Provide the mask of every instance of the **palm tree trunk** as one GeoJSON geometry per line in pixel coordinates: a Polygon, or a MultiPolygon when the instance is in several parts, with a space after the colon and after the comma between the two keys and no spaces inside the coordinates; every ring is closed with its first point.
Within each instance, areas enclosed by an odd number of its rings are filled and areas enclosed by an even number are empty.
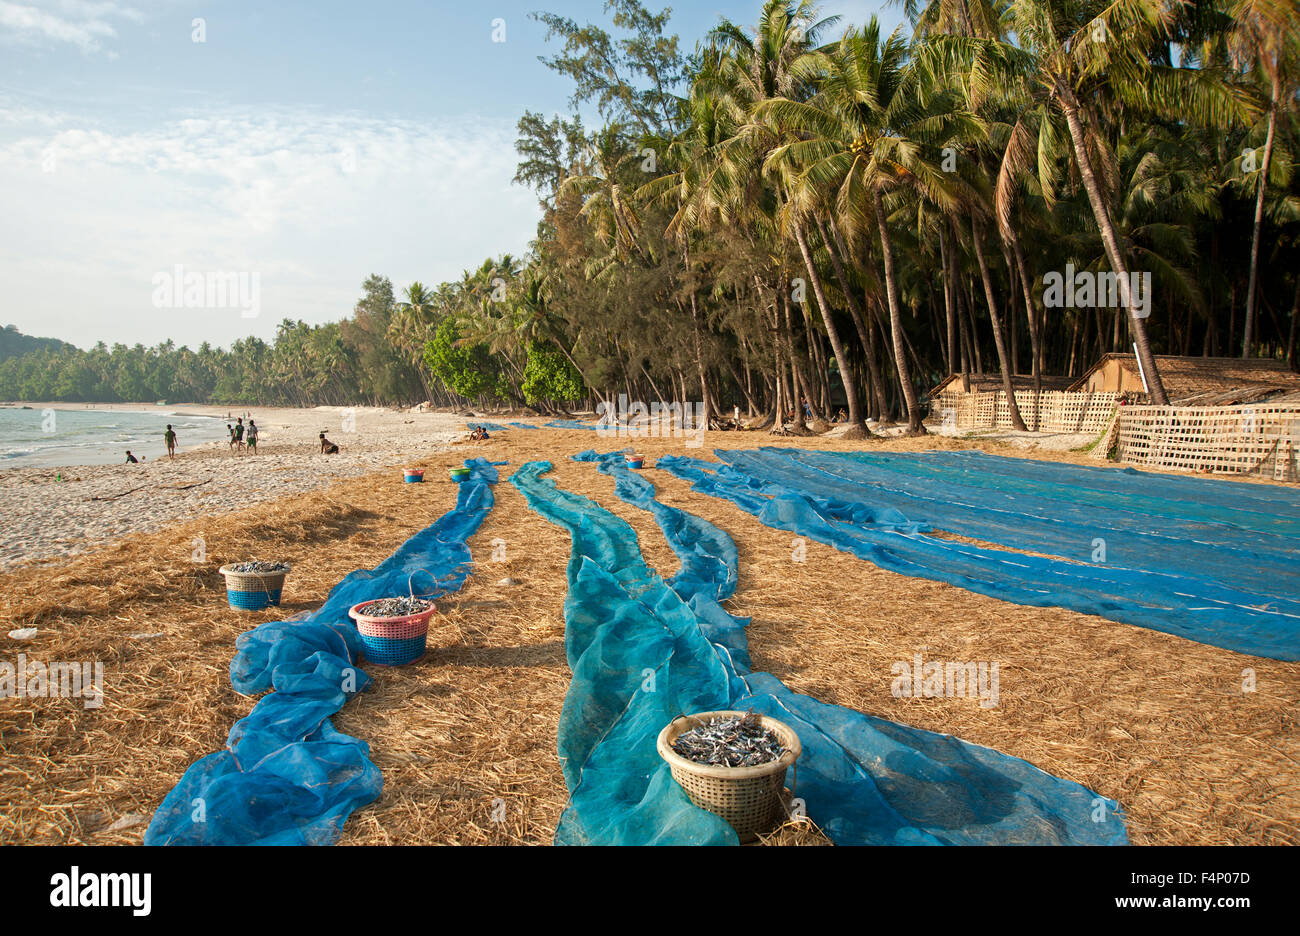
{"type": "Polygon", "coordinates": [[[850,438],[860,432],[864,436],[869,435],[861,410],[857,386],[850,369],[847,355],[824,295],[822,283],[814,263],[801,222],[797,221],[793,226],[796,239],[805,263],[818,305],[825,323],[847,398],[849,408],[850,438]]]}
{"type": "Polygon", "coordinates": [[[941,257],[943,268],[944,300],[945,304],[947,348],[947,358],[949,375],[957,373],[959,369],[960,350],[958,345],[957,324],[955,312],[955,298],[952,287],[951,262],[947,241],[941,229],[939,234],[941,257]]]}
{"type": "Polygon", "coordinates": [[[790,376],[791,388],[794,394],[793,416],[793,429],[798,435],[806,432],[804,408],[801,402],[810,398],[809,389],[803,372],[799,365],[798,355],[795,349],[793,337],[793,324],[788,302],[784,293],[778,293],[781,319],[784,323],[784,335],[790,368],[790,376]]]}
{"type": "Polygon", "coordinates": [[[1292,371],[1297,371],[1296,349],[1297,318],[1300,318],[1300,275],[1297,275],[1296,289],[1291,314],[1288,339],[1285,359],[1292,371]]]}
{"type": "Polygon", "coordinates": [[[924,434],[916,391],[911,382],[903,337],[892,243],[888,230],[881,193],[877,190],[873,192],[874,209],[881,239],[883,260],[886,277],[886,290],[889,307],[892,341],[900,387],[907,405],[909,422],[909,434],[924,434]]]}
{"type": "MultiPolygon", "coordinates": [[[[1017,273],[1025,304],[1031,342],[1032,367],[1035,395],[1034,431],[1039,428],[1039,401],[1042,390],[1042,357],[1041,336],[1038,328],[1037,313],[1033,300],[1033,295],[1024,254],[1020,240],[1015,230],[1010,228],[1007,236],[1016,265],[1017,273]]],[[[1077,318],[1074,326],[1077,333],[1077,318]]],[[[1073,339],[1071,351],[1073,355],[1073,339]]]]}
{"type": "Polygon", "coordinates": [[[1061,80],[1057,80],[1059,99],[1067,120],[1076,162],[1098,226],[1108,258],[1117,277],[1121,300],[1128,313],[1137,352],[1145,373],[1152,400],[1155,405],[1168,406],[1168,399],[1151,348],[1144,321],[1134,315],[1128,271],[1119,247],[1118,237],[1105,204],[1086,149],[1086,141],[1079,113],[1079,107],[1072,90],[1061,80]]]}
{"type": "Polygon", "coordinates": [[[1002,375],[1003,388],[1006,395],[1010,419],[1013,429],[1017,431],[1028,431],[1017,404],[1006,344],[990,273],[982,246],[982,228],[976,217],[972,215],[971,221],[974,250],[980,270],[994,334],[995,343],[1002,375]]]}
{"type": "MultiPolygon", "coordinates": [[[[866,328],[864,324],[865,315],[848,281],[840,254],[845,250],[845,246],[832,219],[830,229],[834,236],[834,245],[826,237],[826,228],[822,226],[823,238],[826,242],[836,276],[846,297],[853,321],[866,355],[871,387],[877,401],[875,416],[879,420],[884,418],[885,394],[879,367],[876,358],[876,343],[874,339],[874,332],[866,328]]],[[[871,406],[867,407],[870,415],[871,406]]]]}
{"type": "Polygon", "coordinates": [[[1250,270],[1246,301],[1246,316],[1242,358],[1251,358],[1256,312],[1257,277],[1265,193],[1274,144],[1276,121],[1280,92],[1280,78],[1275,69],[1272,83],[1267,135],[1256,201],[1252,241],[1250,270]]]}

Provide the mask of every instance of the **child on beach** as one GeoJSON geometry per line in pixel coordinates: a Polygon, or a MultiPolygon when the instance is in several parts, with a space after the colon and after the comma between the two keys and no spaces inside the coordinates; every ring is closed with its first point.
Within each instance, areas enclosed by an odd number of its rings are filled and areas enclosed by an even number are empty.
{"type": "Polygon", "coordinates": [[[474,428],[470,438],[474,441],[479,441],[488,440],[490,437],[485,428],[481,425],[474,428]]]}
{"type": "Polygon", "coordinates": [[[339,447],[327,439],[323,430],[319,435],[321,451],[322,454],[335,454],[339,453],[339,447]]]}
{"type": "Polygon", "coordinates": [[[236,424],[234,428],[234,441],[238,451],[242,452],[244,445],[244,436],[245,428],[241,417],[236,419],[236,424]]]}
{"type": "Polygon", "coordinates": [[[164,436],[166,446],[169,458],[174,459],[177,438],[176,434],[173,430],[171,424],[168,424],[164,436]]]}
{"type": "Polygon", "coordinates": [[[133,464],[138,464],[138,459],[135,458],[129,450],[126,450],[126,463],[133,464]]]}
{"type": "Polygon", "coordinates": [[[247,443],[250,453],[256,454],[258,431],[254,420],[250,418],[247,433],[247,443]]]}
{"type": "Polygon", "coordinates": [[[227,428],[229,436],[229,448],[233,451],[235,447],[235,433],[232,425],[228,423],[227,428]]]}

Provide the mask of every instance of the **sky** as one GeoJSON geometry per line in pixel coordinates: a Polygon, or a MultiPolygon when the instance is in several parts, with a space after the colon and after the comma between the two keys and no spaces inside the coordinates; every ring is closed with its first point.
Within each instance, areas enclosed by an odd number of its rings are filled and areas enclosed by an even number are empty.
{"type": "MultiPolygon", "coordinates": [[[[436,285],[503,253],[525,254],[540,214],[535,193],[515,183],[515,124],[523,112],[568,113],[571,84],[537,60],[559,50],[529,13],[544,10],[608,26],[601,0],[473,0],[469,3],[317,0],[0,0],[0,324],[89,348],[95,343],[221,345],[252,334],[269,341],[282,318],[322,323],[349,316],[369,273],[388,275],[399,295],[412,280],[436,285]],[[215,273],[243,276],[217,285],[215,273]]],[[[688,50],[723,16],[748,26],[756,21],[762,0],[650,1],[650,10],[673,5],[671,27],[688,50]]],[[[856,25],[875,13],[888,30],[903,22],[898,6],[860,0],[826,0],[820,11],[856,25]]]]}

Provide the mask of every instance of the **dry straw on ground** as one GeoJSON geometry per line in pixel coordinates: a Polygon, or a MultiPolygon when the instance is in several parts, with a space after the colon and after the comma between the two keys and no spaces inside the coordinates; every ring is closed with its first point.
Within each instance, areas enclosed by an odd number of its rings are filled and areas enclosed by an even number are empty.
{"type": "MultiPolygon", "coordinates": [[[[404,485],[396,469],[266,505],[249,515],[201,518],[161,533],[130,537],[79,558],[0,575],[0,632],[35,625],[38,638],[23,645],[0,637],[4,659],[103,660],[107,684],[102,708],[86,710],[77,699],[0,699],[0,843],[137,843],[150,816],[190,763],[223,745],[228,730],[255,702],[231,689],[227,670],[237,635],[261,622],[319,605],[332,585],[354,568],[374,566],[452,505],[455,491],[444,470],[470,454],[508,460],[493,511],[470,543],[477,565],[464,590],[447,600],[430,633],[430,652],[417,666],[369,669],[377,685],[335,717],[340,730],[368,741],[385,781],[382,797],[348,819],[343,844],[548,843],[566,801],[555,750],[555,729],[567,683],[562,616],[569,537],[531,511],[505,477],[525,460],[550,459],[557,484],[597,500],[635,527],[649,565],[668,575],[679,565],[650,515],[617,500],[611,479],[568,457],[581,449],[622,447],[591,432],[514,430],[428,458],[425,485],[404,485]],[[282,609],[252,615],[228,609],[218,565],[252,557],[293,562],[282,609]],[[207,544],[204,562],[192,562],[196,536],[207,544]],[[489,561],[497,538],[505,542],[504,562],[489,561]]],[[[795,562],[793,538],[660,472],[650,472],[663,500],[715,522],[737,539],[741,585],[728,610],[754,618],[749,637],[754,666],[817,698],[999,749],[1122,802],[1131,840],[1143,844],[1300,843],[1299,665],[1247,656],[1073,612],[1017,606],[926,580],[898,576],[809,540],[804,561],[795,562]],[[920,652],[926,660],[1000,661],[1000,705],[987,710],[975,699],[898,699],[890,694],[891,666],[920,652]],[[1254,670],[1256,692],[1242,692],[1245,670],[1254,670]]],[[[892,441],[776,440],[764,433],[711,433],[709,448],[788,444],[837,450],[971,447],[935,437],[892,441]]],[[[824,844],[812,824],[798,822],[767,838],[769,844],[824,844]]],[[[635,442],[647,454],[708,454],[672,439],[635,442]]],[[[1083,454],[1049,456],[1086,464],[1083,454]]]]}

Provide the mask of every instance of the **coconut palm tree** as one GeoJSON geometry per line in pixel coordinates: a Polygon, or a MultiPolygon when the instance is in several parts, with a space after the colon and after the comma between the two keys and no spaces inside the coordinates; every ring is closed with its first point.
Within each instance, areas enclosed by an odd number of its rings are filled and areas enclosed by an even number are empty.
{"type": "Polygon", "coordinates": [[[1254,214],[1242,352],[1242,358],[1251,357],[1255,332],[1258,266],[1266,190],[1273,161],[1279,113],[1295,112],[1297,95],[1300,91],[1300,0],[1237,0],[1231,5],[1230,16],[1233,24],[1224,36],[1230,61],[1238,70],[1257,73],[1268,89],[1266,129],[1262,160],[1258,165],[1254,214]]]}
{"type": "MultiPolygon", "coordinates": [[[[917,53],[931,66],[943,60],[954,74],[961,74],[977,94],[988,94],[996,84],[1016,84],[1027,98],[1061,116],[1066,124],[1068,148],[1099,231],[1109,265],[1117,277],[1120,295],[1154,403],[1169,403],[1151,348],[1144,318],[1139,318],[1131,296],[1127,251],[1117,231],[1111,208],[1115,154],[1106,133],[1112,112],[1121,113],[1124,120],[1172,114],[1199,126],[1224,126],[1249,114],[1249,103],[1210,70],[1161,65],[1151,53],[1164,42],[1167,46],[1180,6],[1165,0],[1010,0],[1005,26],[1017,41],[967,36],[935,36],[917,53]]],[[[1061,145],[1053,120],[1040,123],[1039,166],[1061,145]]]]}
{"type": "Polygon", "coordinates": [[[956,211],[960,201],[955,180],[944,173],[935,157],[950,140],[971,138],[978,133],[978,124],[959,108],[953,95],[943,90],[922,94],[916,84],[919,75],[907,66],[907,44],[898,33],[882,40],[878,22],[874,17],[860,31],[850,32],[835,46],[816,55],[822,74],[817,94],[807,102],[782,98],[762,103],[757,110],[765,119],[794,131],[800,138],[775,148],[768,161],[797,168],[797,193],[825,192],[847,228],[860,231],[874,223],[880,239],[895,365],[908,410],[909,432],[923,433],[919,401],[911,377],[902,322],[898,274],[885,201],[911,197],[926,198],[945,211],[956,211]]]}

